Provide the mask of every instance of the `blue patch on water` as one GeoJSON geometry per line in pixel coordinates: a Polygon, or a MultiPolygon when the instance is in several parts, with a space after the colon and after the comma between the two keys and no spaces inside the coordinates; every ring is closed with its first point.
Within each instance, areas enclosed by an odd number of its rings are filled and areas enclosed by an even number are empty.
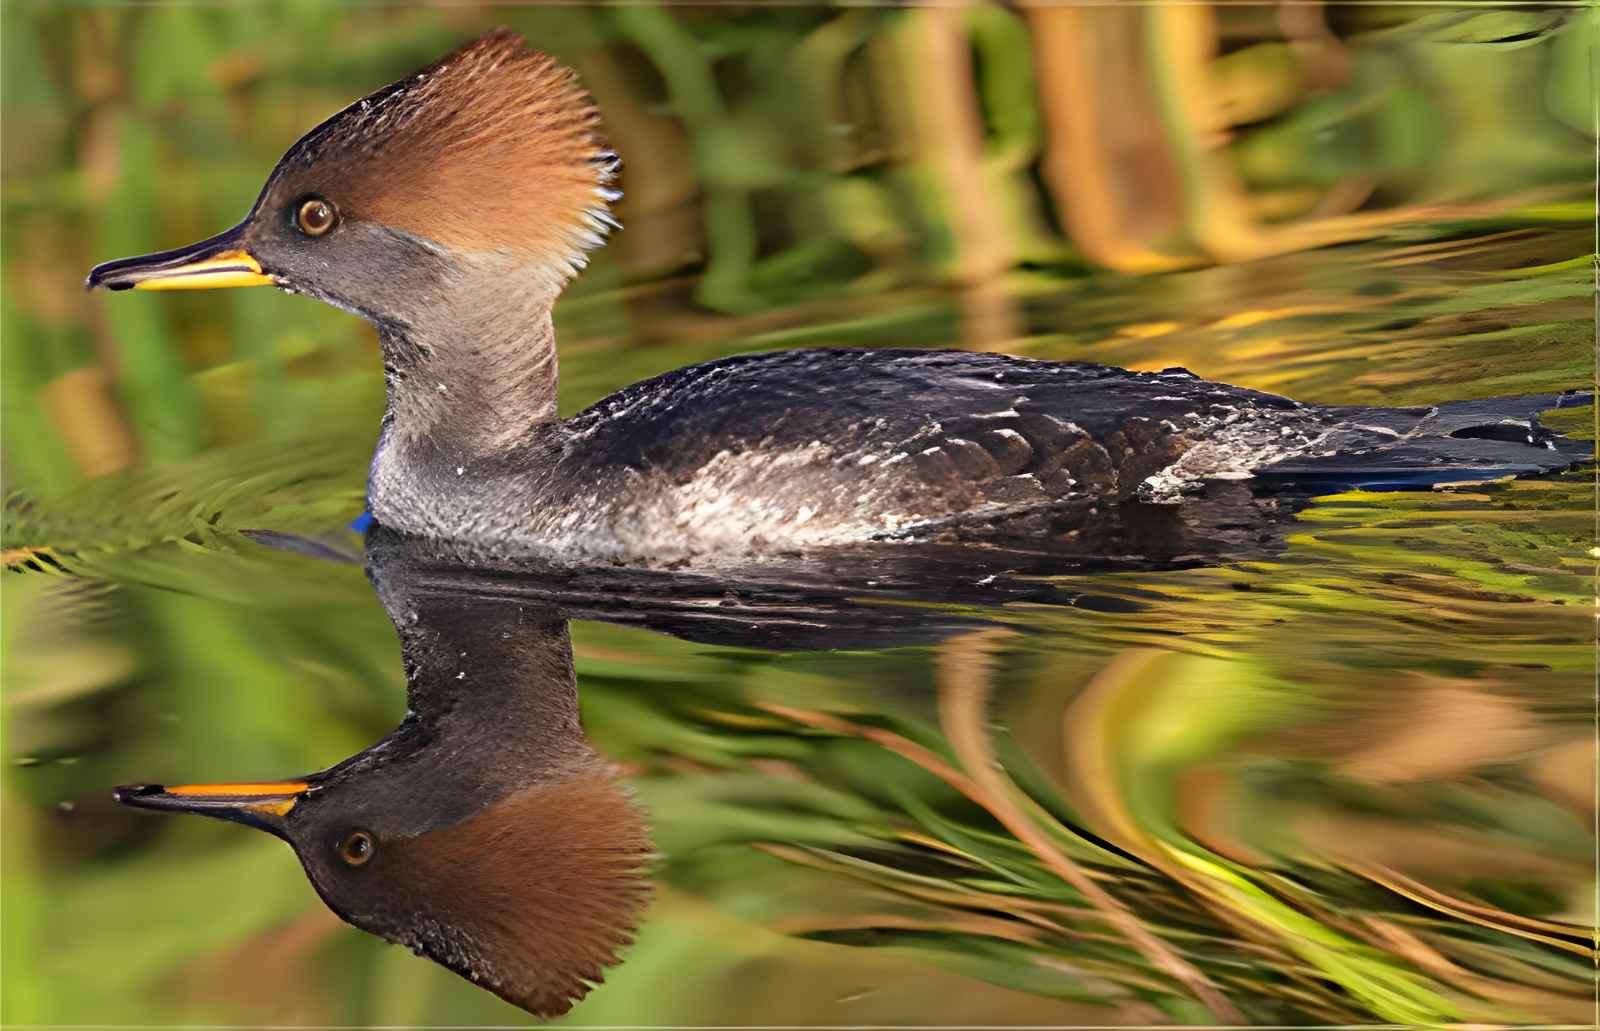
{"type": "Polygon", "coordinates": [[[1490,481],[1509,476],[1528,475],[1533,472],[1524,466],[1497,468],[1463,469],[1444,471],[1433,469],[1410,471],[1391,471],[1363,474],[1353,472],[1335,473],[1308,472],[1274,473],[1259,476],[1266,485],[1329,493],[1347,490],[1381,491],[1412,491],[1430,488],[1441,483],[1490,481]]]}

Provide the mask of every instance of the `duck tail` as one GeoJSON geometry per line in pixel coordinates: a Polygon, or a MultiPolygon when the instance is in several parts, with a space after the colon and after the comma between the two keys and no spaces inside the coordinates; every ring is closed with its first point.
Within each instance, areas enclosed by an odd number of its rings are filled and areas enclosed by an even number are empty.
{"type": "Polygon", "coordinates": [[[1562,393],[1529,394],[1449,402],[1426,408],[1329,408],[1339,427],[1330,434],[1324,448],[1258,469],[1255,476],[1266,487],[1324,492],[1346,489],[1403,490],[1561,472],[1596,460],[1595,441],[1573,439],[1542,424],[1540,413],[1594,405],[1594,392],[1573,390],[1562,393]]]}

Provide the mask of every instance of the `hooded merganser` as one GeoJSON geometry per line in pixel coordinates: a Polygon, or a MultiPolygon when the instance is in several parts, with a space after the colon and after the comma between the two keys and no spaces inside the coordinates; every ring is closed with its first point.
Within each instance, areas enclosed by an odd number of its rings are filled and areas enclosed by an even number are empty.
{"type": "Polygon", "coordinates": [[[99,265],[89,274],[88,287],[167,289],[272,284],[351,310],[377,326],[387,377],[387,407],[368,483],[368,505],[380,524],[415,534],[474,541],[498,552],[534,552],[576,562],[716,565],[811,548],[880,540],[924,540],[1042,509],[1090,515],[1112,505],[1178,505],[1216,481],[1243,479],[1274,490],[1411,485],[1557,470],[1592,458],[1592,448],[1545,432],[1533,418],[1538,409],[1581,399],[1554,395],[1408,409],[1326,407],[1203,380],[1180,368],[1148,374],[1095,365],[946,351],[820,349],[749,355],[688,367],[624,389],[565,421],[557,417],[557,356],[550,308],[609,226],[615,158],[597,138],[598,115],[571,73],[501,29],[348,107],[307,134],[278,162],[251,211],[237,227],[192,247],[99,265]]]}
{"type": "Polygon", "coordinates": [[[423,583],[395,564],[372,562],[368,569],[399,635],[407,682],[407,714],[400,726],[374,746],[322,772],[288,781],[171,786],[131,785],[115,789],[116,800],[138,808],[210,815],[263,829],[290,843],[319,896],[342,920],[428,958],[538,1016],[557,1016],[586,994],[632,937],[651,895],[647,867],[653,852],[647,823],[611,764],[596,753],[581,730],[567,620],[558,611],[517,600],[454,590],[448,576],[423,583]]]}

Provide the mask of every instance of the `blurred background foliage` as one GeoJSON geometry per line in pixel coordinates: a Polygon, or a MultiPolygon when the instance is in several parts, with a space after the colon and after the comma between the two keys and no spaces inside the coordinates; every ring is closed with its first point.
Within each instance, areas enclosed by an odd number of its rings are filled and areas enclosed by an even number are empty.
{"type": "MultiPolygon", "coordinates": [[[[506,1023],[519,1015],[446,973],[338,925],[278,843],[222,825],[141,818],[108,803],[111,783],[288,775],[321,767],[369,743],[399,716],[401,679],[392,632],[356,566],[268,552],[239,532],[254,527],[328,535],[357,513],[383,392],[371,330],[340,313],[268,290],[90,298],[79,287],[94,261],[183,244],[233,224],[284,147],[331,111],[500,23],[579,68],[624,162],[624,226],[558,308],[565,412],[666,368],[746,350],[820,344],[971,347],[1197,373],[1316,401],[1395,404],[1579,386],[1592,381],[1595,73],[1600,17],[1593,9],[1281,5],[851,7],[202,5],[102,6],[5,0],[0,45],[4,574],[3,1011],[6,1022],[506,1023]]],[[[574,628],[586,723],[605,752],[628,764],[658,830],[661,897],[631,956],[570,1019],[574,1023],[1571,1022],[1589,1020],[1593,945],[1592,478],[1575,475],[1422,495],[1340,495],[1312,508],[1283,558],[1239,568],[1099,577],[1090,587],[1127,603],[1102,611],[1020,604],[987,614],[1011,633],[877,652],[782,654],[702,646],[595,623],[574,628]]],[[[1564,430],[1590,434],[1588,411],[1563,415],[1564,430]]]]}

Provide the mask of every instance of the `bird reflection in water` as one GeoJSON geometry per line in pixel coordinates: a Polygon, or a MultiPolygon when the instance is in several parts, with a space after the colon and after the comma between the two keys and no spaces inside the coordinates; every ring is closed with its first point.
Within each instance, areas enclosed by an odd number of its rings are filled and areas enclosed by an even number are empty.
{"type": "MultiPolygon", "coordinates": [[[[1093,607],[1097,600],[1027,579],[1042,557],[1022,552],[939,549],[832,555],[825,571],[797,561],[779,577],[716,580],[668,571],[550,568],[526,561],[472,560],[451,542],[408,537],[375,526],[367,535],[366,570],[400,638],[407,689],[407,715],[396,729],[368,749],[318,773],[287,781],[119,787],[115,799],[141,809],[207,815],[263,829],[290,843],[320,897],[342,920],[426,957],[538,1016],[558,1016],[585,995],[631,940],[648,906],[653,848],[646,819],[613,765],[591,747],[581,724],[568,622],[570,616],[639,625],[687,639],[781,650],[902,645],[940,641],[983,625],[969,614],[874,602],[923,598],[1038,598],[1093,607]]],[[[330,552],[316,542],[265,532],[255,537],[270,546],[327,558],[330,552]]]]}
{"type": "Polygon", "coordinates": [[[247,824],[275,834],[291,844],[317,894],[344,921],[427,957],[536,1015],[562,1014],[600,980],[641,921],[651,892],[647,869],[653,851],[645,818],[612,764],[595,751],[581,729],[567,617],[556,609],[519,599],[462,589],[447,576],[424,581],[407,563],[404,549],[374,550],[367,570],[400,637],[407,687],[407,713],[399,726],[379,743],[325,770],[293,781],[172,786],[132,785],[116,789],[117,800],[138,808],[208,815],[247,824]]]}
{"type": "MultiPolygon", "coordinates": [[[[368,573],[400,636],[408,689],[408,716],[390,736],[346,762],[296,781],[234,785],[136,786],[119,789],[120,801],[143,808],[209,814],[267,829],[292,843],[320,896],[347,922],[418,952],[537,1015],[563,1013],[598,982],[642,921],[649,901],[652,845],[645,814],[631,800],[617,769],[594,751],[580,726],[568,618],[633,624],[687,639],[768,649],[868,648],[935,643],[940,722],[965,775],[952,774],[952,786],[993,800],[1010,797],[994,750],[984,736],[995,650],[1008,632],[987,622],[1009,600],[1098,608],[1141,603],[1135,591],[1112,592],[1103,579],[1040,578],[1060,557],[1019,548],[926,546],[868,549],[712,578],[681,571],[554,568],[471,555],[450,542],[411,539],[377,527],[366,537],[368,573]],[[946,606],[894,604],[906,600],[943,600],[946,606]]],[[[1233,1009],[1207,978],[1128,915],[1126,908],[1011,808],[990,812],[1152,963],[1225,1018],[1233,1009]]],[[[1242,504],[1210,534],[1201,523],[1152,524],[1128,569],[1204,565],[1280,549],[1288,521],[1242,504]]],[[[768,711],[822,733],[847,735],[878,730],[827,715],[766,705],[768,711]]],[[[1123,846],[1097,834],[1115,821],[1093,820],[1073,833],[1104,852],[1123,846]]],[[[315,543],[260,533],[261,542],[326,557],[315,543]]],[[[1153,866],[1187,877],[1157,848],[1153,866]]]]}

